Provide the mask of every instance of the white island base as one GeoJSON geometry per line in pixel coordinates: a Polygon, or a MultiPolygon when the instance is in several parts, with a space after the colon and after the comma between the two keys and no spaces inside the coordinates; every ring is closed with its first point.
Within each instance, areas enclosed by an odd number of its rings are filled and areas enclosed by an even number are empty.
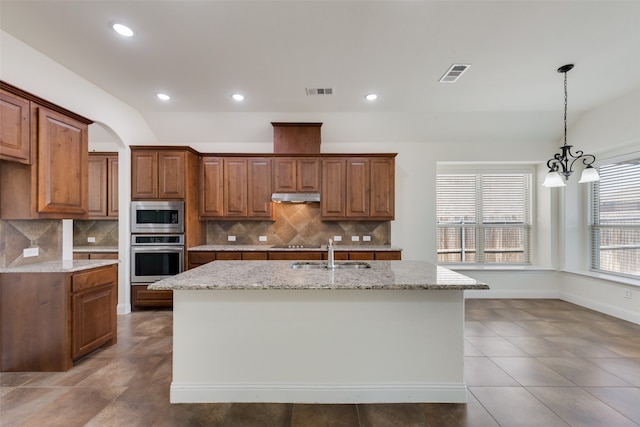
{"type": "Polygon", "coordinates": [[[174,323],[173,378],[170,394],[171,403],[235,402],[343,403],[466,402],[463,350],[464,306],[463,290],[246,290],[174,290],[174,323]]]}

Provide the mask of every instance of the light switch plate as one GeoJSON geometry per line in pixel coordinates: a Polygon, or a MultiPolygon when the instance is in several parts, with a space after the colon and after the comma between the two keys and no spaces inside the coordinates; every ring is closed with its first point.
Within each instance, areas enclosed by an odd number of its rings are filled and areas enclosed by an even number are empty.
{"type": "Polygon", "coordinates": [[[236,236],[230,235],[228,237],[228,241],[233,242],[237,241],[236,240],[236,236]]]}
{"type": "Polygon", "coordinates": [[[371,236],[369,235],[363,235],[363,241],[364,241],[368,242],[371,241],[371,236]]]}
{"type": "Polygon", "coordinates": [[[94,237],[88,237],[87,240],[88,243],[94,243],[96,242],[96,238],[94,237]]]}
{"type": "Polygon", "coordinates": [[[23,251],[23,255],[25,258],[28,257],[34,257],[39,255],[39,249],[38,247],[35,247],[31,248],[25,248],[23,251]]]}
{"type": "Polygon", "coordinates": [[[259,241],[262,242],[266,242],[267,240],[267,236],[259,236],[259,241]]]}
{"type": "Polygon", "coordinates": [[[358,242],[359,240],[359,236],[355,235],[357,236],[351,236],[351,241],[354,242],[358,242]]]}
{"type": "Polygon", "coordinates": [[[334,242],[338,242],[342,241],[342,236],[334,236],[333,239],[334,242]]]}

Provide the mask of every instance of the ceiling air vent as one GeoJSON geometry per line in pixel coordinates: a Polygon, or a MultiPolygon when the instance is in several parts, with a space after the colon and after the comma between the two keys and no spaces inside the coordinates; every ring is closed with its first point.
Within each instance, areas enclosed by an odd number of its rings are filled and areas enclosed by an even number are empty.
{"type": "Polygon", "coordinates": [[[448,70],[441,78],[438,82],[445,83],[453,83],[457,81],[460,77],[471,65],[469,64],[453,64],[448,70]]]}
{"type": "Polygon", "coordinates": [[[330,87],[328,88],[306,88],[306,92],[308,96],[323,95],[333,95],[334,93],[334,88],[330,87]]]}

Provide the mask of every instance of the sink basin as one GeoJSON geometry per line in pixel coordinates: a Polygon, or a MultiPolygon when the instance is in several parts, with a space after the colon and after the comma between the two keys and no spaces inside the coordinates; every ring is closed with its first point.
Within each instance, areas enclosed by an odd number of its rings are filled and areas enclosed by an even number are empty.
{"type": "MultiPolygon", "coordinates": [[[[328,269],[328,265],[327,261],[294,261],[290,267],[294,269],[328,269]]],[[[361,261],[335,261],[335,269],[362,269],[371,268],[371,264],[361,261]]]]}

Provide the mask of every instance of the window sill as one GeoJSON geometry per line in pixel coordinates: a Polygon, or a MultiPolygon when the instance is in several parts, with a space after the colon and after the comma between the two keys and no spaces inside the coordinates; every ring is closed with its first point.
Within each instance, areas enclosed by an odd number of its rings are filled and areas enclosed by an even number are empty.
{"type": "Polygon", "coordinates": [[[633,286],[640,287],[640,280],[627,277],[609,274],[596,272],[592,271],[578,270],[561,270],[562,272],[574,275],[592,278],[603,280],[614,283],[633,286]]]}
{"type": "Polygon", "coordinates": [[[460,264],[438,264],[438,265],[451,270],[478,271],[556,271],[555,269],[547,267],[536,266],[526,265],[482,265],[460,264]]]}

